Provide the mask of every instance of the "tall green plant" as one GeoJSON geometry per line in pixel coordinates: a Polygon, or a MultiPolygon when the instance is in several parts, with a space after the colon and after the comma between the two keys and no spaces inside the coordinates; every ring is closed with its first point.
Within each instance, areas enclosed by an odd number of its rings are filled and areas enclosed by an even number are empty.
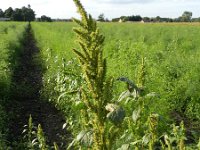
{"type": "Polygon", "coordinates": [[[73,49],[74,52],[77,56],[80,62],[84,78],[86,82],[86,85],[82,87],[82,99],[86,107],[86,111],[87,111],[90,118],[90,122],[89,123],[92,128],[93,133],[92,136],[93,141],[92,144],[93,149],[108,149],[107,145],[106,126],[106,111],[105,107],[111,100],[111,90],[112,82],[110,81],[106,82],[106,61],[103,57],[103,48],[102,48],[104,40],[104,36],[100,34],[99,30],[97,27],[96,21],[89,15],[87,13],[82,5],[79,0],[74,0],[74,2],[78,8],[78,12],[81,16],[81,20],[75,19],[73,20],[80,26],[73,29],[77,36],[78,42],[81,50],[73,49]]]}

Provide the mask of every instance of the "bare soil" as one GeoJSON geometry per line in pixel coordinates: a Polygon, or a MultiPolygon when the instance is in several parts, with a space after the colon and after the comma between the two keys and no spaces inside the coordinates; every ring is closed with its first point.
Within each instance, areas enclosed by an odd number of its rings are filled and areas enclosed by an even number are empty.
{"type": "Polygon", "coordinates": [[[194,120],[190,119],[182,113],[178,112],[174,110],[174,111],[171,112],[170,115],[173,119],[178,127],[182,121],[183,121],[185,129],[185,135],[187,139],[185,142],[188,144],[191,144],[196,142],[195,139],[194,134],[192,133],[196,133],[196,135],[200,135],[200,127],[199,122],[198,120],[194,120]]]}
{"type": "Polygon", "coordinates": [[[10,120],[9,131],[10,135],[9,140],[11,144],[13,149],[18,149],[15,143],[19,143],[22,141],[23,137],[22,131],[24,130],[24,125],[27,125],[30,114],[33,118],[33,122],[36,126],[40,123],[47,139],[47,142],[50,143],[56,142],[59,146],[63,145],[63,150],[67,142],[66,137],[70,136],[68,132],[62,129],[62,127],[66,120],[61,112],[58,111],[53,105],[46,101],[40,99],[40,92],[42,85],[42,73],[43,73],[41,63],[42,62],[39,56],[39,50],[36,44],[33,34],[31,30],[30,24],[26,31],[25,39],[23,42],[23,47],[21,53],[20,51],[19,60],[17,60],[17,65],[14,70],[12,91],[11,102],[8,108],[8,112],[11,116],[10,120]]]}

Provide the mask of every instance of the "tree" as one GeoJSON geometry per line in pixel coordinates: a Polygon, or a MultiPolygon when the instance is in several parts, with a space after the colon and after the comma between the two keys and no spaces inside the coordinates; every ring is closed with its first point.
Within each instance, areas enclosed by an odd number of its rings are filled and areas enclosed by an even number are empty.
{"type": "Polygon", "coordinates": [[[105,22],[105,17],[103,13],[99,15],[97,21],[104,22],[105,22]]]}
{"type": "Polygon", "coordinates": [[[4,16],[4,11],[3,13],[2,9],[0,9],[0,18],[3,18],[4,16]]]}
{"type": "Polygon", "coordinates": [[[35,20],[35,14],[33,10],[32,10],[30,5],[29,4],[27,9],[27,7],[22,7],[21,11],[22,10],[23,21],[30,21],[28,22],[33,21],[35,20]]]}
{"type": "Polygon", "coordinates": [[[119,22],[120,18],[114,18],[110,21],[115,22],[119,22]]]}
{"type": "Polygon", "coordinates": [[[25,7],[25,6],[20,9],[18,8],[15,9],[12,14],[12,20],[17,21],[30,21],[28,22],[36,20],[35,19],[35,12],[32,10],[30,5],[27,6],[29,7],[25,7]]]}
{"type": "Polygon", "coordinates": [[[22,14],[22,10],[18,8],[17,7],[14,11],[12,16],[14,21],[23,21],[24,19],[23,15],[22,14]]]}
{"type": "Polygon", "coordinates": [[[121,16],[120,19],[124,21],[141,21],[142,19],[143,18],[139,15],[135,15],[137,16],[131,15],[133,16],[121,16]]]}
{"type": "Polygon", "coordinates": [[[181,17],[182,18],[180,18],[182,22],[191,22],[192,16],[192,12],[188,11],[184,11],[184,12],[181,17]]]}
{"type": "Polygon", "coordinates": [[[151,21],[149,17],[143,17],[143,21],[146,22],[150,22],[151,21]]]}
{"type": "Polygon", "coordinates": [[[39,20],[39,21],[46,22],[52,22],[52,19],[51,18],[44,15],[42,15],[40,19],[39,20]]]}
{"type": "Polygon", "coordinates": [[[5,10],[4,15],[4,17],[8,18],[12,18],[13,14],[14,11],[13,11],[12,7],[9,7],[9,8],[5,10]]]}
{"type": "Polygon", "coordinates": [[[195,22],[200,22],[200,17],[198,18],[192,18],[192,20],[190,21],[195,22]]]}
{"type": "Polygon", "coordinates": [[[128,17],[124,16],[121,16],[118,21],[121,20],[123,22],[124,22],[128,21],[128,17]]]}
{"type": "Polygon", "coordinates": [[[135,21],[141,21],[142,19],[143,18],[139,15],[136,15],[135,17],[135,21]]]}
{"type": "Polygon", "coordinates": [[[162,21],[161,20],[161,17],[159,16],[158,16],[154,19],[158,22],[162,21]]]}

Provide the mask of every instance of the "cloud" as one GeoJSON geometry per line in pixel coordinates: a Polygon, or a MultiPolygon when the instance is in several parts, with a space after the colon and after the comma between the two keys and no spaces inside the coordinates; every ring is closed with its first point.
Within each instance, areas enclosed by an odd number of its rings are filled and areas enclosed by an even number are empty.
{"type": "Polygon", "coordinates": [[[155,3],[190,3],[199,2],[199,0],[97,0],[95,1],[101,4],[124,4],[124,5],[129,4],[142,4],[153,3],[157,2],[155,3]]]}
{"type": "Polygon", "coordinates": [[[116,4],[126,4],[141,3],[147,3],[155,1],[153,0],[95,0],[100,3],[116,4]]]}
{"type": "MultiPolygon", "coordinates": [[[[200,0],[81,0],[86,10],[90,14],[95,18],[97,18],[99,14],[104,13],[106,17],[110,19],[119,17],[123,15],[129,16],[132,15],[137,15],[153,17],[155,16],[168,17],[177,17],[181,15],[185,10],[192,11],[195,17],[200,17],[200,10],[199,12],[200,5],[200,0]]],[[[46,15],[55,18],[64,18],[79,17],[76,10],[77,10],[72,0],[16,0],[0,0],[1,5],[0,8],[4,10],[11,6],[11,7],[16,8],[21,8],[22,6],[26,6],[30,4],[32,9],[33,9],[39,18],[42,15],[46,15]]]]}

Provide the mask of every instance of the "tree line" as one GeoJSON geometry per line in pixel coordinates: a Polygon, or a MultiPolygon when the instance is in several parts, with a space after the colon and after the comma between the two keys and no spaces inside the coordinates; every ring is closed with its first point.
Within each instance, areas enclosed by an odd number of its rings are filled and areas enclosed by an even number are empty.
{"type": "MultiPolygon", "coordinates": [[[[200,22],[200,17],[198,18],[192,18],[192,12],[188,11],[184,11],[182,15],[177,18],[163,18],[159,16],[155,17],[142,17],[139,15],[126,16],[122,16],[118,18],[113,18],[111,21],[113,22],[117,22],[121,21],[122,22],[133,21],[138,22],[136,21],[152,22],[200,22]]],[[[105,19],[105,17],[103,13],[99,15],[97,21],[104,22],[109,21],[108,19],[105,19]]]]}
{"type": "MultiPolygon", "coordinates": [[[[122,16],[118,18],[114,18],[110,20],[106,19],[103,13],[99,15],[97,21],[103,22],[107,22],[111,21],[113,22],[117,22],[121,21],[122,22],[132,21],[139,22],[137,21],[150,22],[200,22],[200,17],[198,18],[192,18],[192,12],[188,11],[184,11],[182,15],[180,17],[176,18],[163,18],[159,16],[155,17],[142,17],[139,15],[126,16],[122,16]]],[[[9,20],[16,21],[38,21],[44,22],[61,21],[71,21],[71,19],[61,19],[63,20],[57,19],[50,19],[52,18],[45,15],[43,15],[39,18],[35,18],[35,16],[36,16],[34,11],[29,4],[27,7],[23,6],[22,8],[18,8],[12,9],[14,8],[10,7],[4,11],[1,8],[0,11],[0,18],[8,18],[9,20]]]]}
{"type": "Polygon", "coordinates": [[[43,21],[50,22],[53,20],[50,17],[43,15],[39,18],[36,19],[36,15],[34,11],[29,4],[27,7],[23,6],[22,8],[18,8],[12,9],[14,8],[10,7],[4,11],[1,8],[0,11],[0,18],[6,18],[12,21],[36,21],[34,20],[39,21],[43,21]]]}
{"type": "Polygon", "coordinates": [[[23,6],[22,8],[18,8],[14,9],[11,7],[10,7],[4,11],[1,8],[0,11],[0,18],[8,18],[13,21],[34,21],[35,19],[35,12],[32,10],[30,5],[28,5],[28,7],[23,6]]]}

